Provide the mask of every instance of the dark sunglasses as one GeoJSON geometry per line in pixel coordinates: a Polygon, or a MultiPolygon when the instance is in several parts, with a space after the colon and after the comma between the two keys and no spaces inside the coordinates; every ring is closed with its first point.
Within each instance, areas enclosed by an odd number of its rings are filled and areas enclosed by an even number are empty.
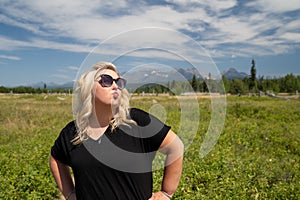
{"type": "Polygon", "coordinates": [[[121,90],[125,88],[126,84],[127,81],[125,79],[121,78],[113,79],[110,75],[104,74],[100,75],[101,79],[98,81],[101,86],[104,87],[111,87],[114,81],[117,85],[119,90],[120,89],[121,90]]]}

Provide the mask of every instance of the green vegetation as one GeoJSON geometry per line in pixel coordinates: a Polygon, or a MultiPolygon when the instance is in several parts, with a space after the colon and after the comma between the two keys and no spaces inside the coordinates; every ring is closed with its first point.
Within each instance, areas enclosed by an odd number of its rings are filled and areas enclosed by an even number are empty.
{"type": "MultiPolygon", "coordinates": [[[[197,79],[195,73],[192,79],[184,82],[179,82],[174,80],[165,84],[158,84],[152,83],[146,84],[134,90],[128,88],[129,92],[138,94],[145,93],[154,93],[156,94],[167,93],[171,95],[179,95],[183,93],[195,92],[208,93],[226,93],[243,95],[249,93],[256,94],[261,93],[285,93],[294,94],[300,92],[300,75],[288,74],[283,77],[267,77],[261,76],[257,78],[256,73],[255,61],[253,58],[251,62],[250,76],[242,79],[227,79],[223,74],[222,79],[217,80],[213,78],[210,73],[207,78],[203,79],[203,77],[197,79]]],[[[73,89],[69,88],[57,88],[47,89],[47,85],[44,83],[43,89],[38,88],[26,87],[22,86],[13,88],[7,88],[0,85],[0,93],[37,94],[41,94],[62,93],[68,94],[72,93],[73,89]]]]}
{"type": "Polygon", "coordinates": [[[50,93],[65,93],[67,94],[72,93],[73,89],[69,88],[57,88],[47,89],[44,85],[44,88],[43,89],[39,88],[34,88],[25,86],[21,86],[12,88],[8,88],[3,86],[0,86],[0,93],[6,93],[23,94],[40,94],[45,93],[43,94],[50,93]]]}
{"type": "MultiPolygon", "coordinates": [[[[300,114],[300,102],[264,97],[227,97],[227,115],[223,132],[213,150],[203,160],[199,156],[199,150],[210,121],[210,98],[198,98],[201,116],[198,132],[185,154],[183,175],[177,192],[173,199],[300,199],[300,114]]],[[[63,96],[63,99],[53,95],[0,95],[0,183],[0,199],[57,199],[59,193],[51,174],[48,163],[50,148],[60,131],[72,118],[71,96],[63,96]]],[[[162,106],[167,111],[166,123],[172,126],[174,131],[178,131],[180,116],[180,105],[176,97],[162,96],[158,95],[146,97],[134,96],[130,99],[132,106],[141,108],[147,111],[155,104],[162,106]]],[[[154,188],[159,191],[162,170],[154,171],[154,188]]]]}
{"type": "Polygon", "coordinates": [[[193,77],[191,81],[185,82],[179,82],[173,81],[169,83],[164,85],[156,84],[150,84],[139,88],[135,91],[130,91],[137,93],[154,93],[158,94],[163,93],[169,93],[174,95],[179,95],[185,92],[189,92],[214,93],[214,92],[219,93],[241,94],[242,95],[250,93],[257,94],[261,91],[262,93],[271,92],[276,94],[279,93],[286,93],[295,94],[297,90],[300,93],[300,75],[287,74],[286,76],[278,78],[274,77],[275,78],[268,77],[266,78],[262,76],[257,78],[259,79],[254,78],[255,72],[255,67],[252,71],[253,75],[249,77],[242,79],[227,79],[224,75],[221,80],[216,80],[208,78],[204,80],[201,78],[197,79],[195,75],[193,77]],[[224,86],[225,91],[222,90],[224,86]]]}
{"type": "Polygon", "coordinates": [[[29,95],[0,95],[0,104],[1,108],[0,117],[0,180],[0,199],[54,199],[57,195],[57,189],[50,173],[48,164],[49,156],[49,150],[53,142],[60,130],[68,120],[72,119],[71,101],[70,97],[64,101],[59,101],[55,96],[29,95]]]}

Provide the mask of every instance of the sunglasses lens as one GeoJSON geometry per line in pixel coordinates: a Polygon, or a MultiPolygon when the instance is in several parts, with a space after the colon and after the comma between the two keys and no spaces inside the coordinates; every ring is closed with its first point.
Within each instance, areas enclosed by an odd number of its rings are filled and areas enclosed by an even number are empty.
{"type": "Polygon", "coordinates": [[[102,85],[100,86],[107,87],[111,87],[113,83],[113,81],[115,81],[117,85],[120,90],[124,89],[126,85],[126,80],[122,78],[113,79],[110,75],[104,74],[100,76],[101,78],[102,79],[98,82],[102,85]]]}
{"type": "Polygon", "coordinates": [[[125,88],[126,84],[126,80],[122,78],[118,78],[116,81],[117,84],[119,89],[120,89],[120,90],[125,88]]]}
{"type": "Polygon", "coordinates": [[[107,75],[103,74],[105,75],[101,75],[101,85],[104,87],[110,87],[111,86],[113,82],[113,78],[111,76],[107,75]]]}

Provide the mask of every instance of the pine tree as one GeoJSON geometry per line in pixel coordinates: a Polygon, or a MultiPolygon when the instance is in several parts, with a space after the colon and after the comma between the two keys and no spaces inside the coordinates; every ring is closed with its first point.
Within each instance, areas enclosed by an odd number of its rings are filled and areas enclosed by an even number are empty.
{"type": "Polygon", "coordinates": [[[195,93],[196,91],[197,93],[198,87],[198,85],[197,80],[195,74],[193,76],[191,85],[195,93]]]}
{"type": "Polygon", "coordinates": [[[253,58],[251,64],[252,64],[250,74],[251,74],[250,77],[249,90],[255,92],[257,91],[257,86],[256,73],[255,62],[253,58]]]}

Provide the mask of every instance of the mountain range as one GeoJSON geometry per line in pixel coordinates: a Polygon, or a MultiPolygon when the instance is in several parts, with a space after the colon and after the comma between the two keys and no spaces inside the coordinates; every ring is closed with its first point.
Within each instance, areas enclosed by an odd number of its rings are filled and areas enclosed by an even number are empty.
{"type": "MultiPolygon", "coordinates": [[[[169,70],[164,70],[157,68],[150,68],[152,69],[146,68],[148,69],[142,69],[130,72],[122,73],[122,76],[126,78],[129,84],[132,83],[132,84],[141,83],[139,84],[148,83],[166,83],[174,80],[177,81],[182,81],[191,80],[195,76],[200,79],[208,78],[210,76],[207,74],[201,74],[198,70],[194,68],[186,69],[181,68],[169,70]]],[[[46,87],[48,89],[58,88],[65,89],[73,88],[74,82],[67,82],[63,84],[59,84],[52,82],[46,83],[42,82],[38,82],[27,86],[35,88],[42,88],[46,87]]],[[[242,79],[249,76],[247,73],[237,71],[235,68],[230,68],[222,73],[226,78],[231,80],[234,79],[242,79]]]]}
{"type": "Polygon", "coordinates": [[[26,86],[34,88],[39,88],[43,89],[45,87],[48,89],[53,89],[57,88],[64,89],[69,89],[73,88],[73,86],[74,82],[72,81],[73,82],[68,82],[61,84],[60,84],[53,82],[46,83],[44,82],[39,82],[28,85],[26,85],[26,86]]]}

